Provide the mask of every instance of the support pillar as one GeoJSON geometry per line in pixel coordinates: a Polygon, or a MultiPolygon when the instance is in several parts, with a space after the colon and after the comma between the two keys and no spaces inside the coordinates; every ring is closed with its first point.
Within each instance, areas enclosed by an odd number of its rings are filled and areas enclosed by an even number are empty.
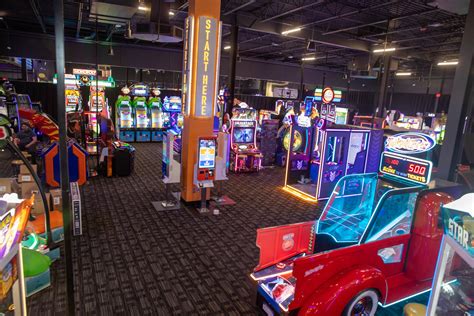
{"type": "Polygon", "coordinates": [[[64,5],[63,0],[54,0],[55,30],[55,45],[57,77],[57,103],[59,134],[59,154],[60,172],[63,207],[64,245],[65,250],[64,253],[66,269],[67,314],[68,315],[75,315],[74,288],[74,275],[72,255],[72,235],[71,224],[72,220],[71,216],[68,162],[68,151],[67,146],[66,123],[65,98],[65,73],[64,34],[64,5]]]}
{"type": "Polygon", "coordinates": [[[239,28],[237,24],[236,18],[234,16],[234,22],[231,28],[231,44],[230,59],[229,82],[229,91],[230,95],[227,106],[227,111],[230,115],[233,107],[233,101],[235,97],[236,68],[238,51],[238,40],[239,28]]]}
{"type": "Polygon", "coordinates": [[[474,37],[474,2],[471,1],[468,14],[466,20],[463,37],[460,50],[459,59],[453,83],[453,87],[451,92],[445,136],[445,140],[442,146],[438,169],[439,169],[438,178],[452,180],[453,179],[455,170],[458,163],[460,163],[463,149],[463,136],[465,127],[468,126],[467,121],[473,118],[467,116],[471,111],[474,100],[474,41],[472,40],[474,37]]]}
{"type": "Polygon", "coordinates": [[[28,81],[28,73],[27,64],[27,60],[26,58],[22,58],[21,61],[21,77],[23,81],[28,81]]]}
{"type": "Polygon", "coordinates": [[[184,116],[184,128],[182,133],[181,196],[185,202],[200,201],[200,189],[194,185],[194,172],[198,157],[198,137],[213,136],[213,126],[218,88],[221,35],[220,8],[221,0],[189,0],[188,17],[185,22],[185,32],[183,60],[182,112],[184,116]]]}
{"type": "Polygon", "coordinates": [[[379,117],[384,117],[384,109],[386,97],[387,87],[390,71],[391,55],[387,54],[383,58],[383,72],[381,77],[379,81],[379,89],[378,94],[376,94],[375,104],[374,109],[374,116],[379,117]]]}

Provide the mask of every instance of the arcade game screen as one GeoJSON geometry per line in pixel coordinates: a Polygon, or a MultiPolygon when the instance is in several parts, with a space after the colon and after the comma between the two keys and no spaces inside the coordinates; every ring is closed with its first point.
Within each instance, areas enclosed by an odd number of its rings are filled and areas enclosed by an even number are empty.
{"type": "Polygon", "coordinates": [[[214,168],[215,166],[216,143],[216,139],[200,139],[199,142],[199,168],[214,168]]]}
{"type": "Polygon", "coordinates": [[[254,139],[254,129],[250,128],[234,128],[233,137],[233,142],[236,143],[253,143],[254,139]]]}

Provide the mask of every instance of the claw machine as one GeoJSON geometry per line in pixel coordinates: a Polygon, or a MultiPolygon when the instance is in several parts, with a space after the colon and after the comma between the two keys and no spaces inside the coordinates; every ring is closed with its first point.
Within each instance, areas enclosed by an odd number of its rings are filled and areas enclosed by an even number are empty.
{"type": "Polygon", "coordinates": [[[474,193],[469,193],[454,201],[446,204],[442,208],[442,214],[444,230],[444,234],[438,259],[433,286],[426,315],[430,315],[469,316],[474,315],[474,193]]]}

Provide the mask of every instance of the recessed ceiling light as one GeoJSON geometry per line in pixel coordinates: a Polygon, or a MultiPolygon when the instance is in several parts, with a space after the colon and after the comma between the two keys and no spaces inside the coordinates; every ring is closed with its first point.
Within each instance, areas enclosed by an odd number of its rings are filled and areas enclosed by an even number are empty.
{"type": "Polygon", "coordinates": [[[316,59],[316,57],[314,56],[310,57],[304,57],[300,60],[305,61],[311,61],[316,59]]]}
{"type": "Polygon", "coordinates": [[[442,66],[457,65],[458,63],[458,61],[442,61],[444,62],[440,62],[436,65],[440,66],[442,66]]]}
{"type": "Polygon", "coordinates": [[[410,72],[398,72],[397,71],[396,76],[411,76],[412,73],[410,72]]]}
{"type": "Polygon", "coordinates": [[[169,10],[169,15],[172,16],[176,15],[175,14],[174,12],[170,11],[169,10]]]}
{"type": "Polygon", "coordinates": [[[143,11],[148,11],[149,9],[149,8],[143,5],[139,5],[138,8],[138,10],[143,11]]]}
{"type": "Polygon", "coordinates": [[[285,35],[292,33],[300,31],[301,29],[300,27],[296,27],[298,28],[291,29],[284,31],[280,34],[285,35]]]}
{"type": "Polygon", "coordinates": [[[388,52],[391,52],[396,50],[396,48],[394,47],[390,47],[392,48],[387,48],[375,49],[374,48],[373,53],[388,52]]]}
{"type": "Polygon", "coordinates": [[[225,47],[222,49],[227,50],[231,49],[231,46],[229,45],[225,46],[223,46],[225,47]]]}

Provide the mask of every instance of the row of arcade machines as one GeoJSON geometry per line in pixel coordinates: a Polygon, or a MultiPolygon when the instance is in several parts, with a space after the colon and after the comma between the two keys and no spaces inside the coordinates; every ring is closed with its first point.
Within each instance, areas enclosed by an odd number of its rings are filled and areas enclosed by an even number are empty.
{"type": "MultiPolygon", "coordinates": [[[[257,303],[259,310],[265,314],[278,315],[296,313],[316,315],[374,315],[379,305],[384,308],[426,292],[434,285],[429,315],[471,315],[473,311],[472,246],[472,196],[457,203],[452,201],[462,195],[463,189],[460,185],[443,180],[431,179],[432,161],[416,157],[421,153],[428,153],[433,147],[434,139],[421,139],[411,133],[403,133],[388,138],[383,152],[374,163],[379,168],[360,174],[348,174],[338,179],[330,191],[329,198],[319,218],[315,221],[258,229],[256,243],[260,251],[259,262],[250,276],[258,285],[257,303]],[[453,258],[453,252],[443,243],[442,256],[438,256],[443,234],[438,224],[440,209],[444,204],[444,209],[450,209],[446,224],[446,232],[454,241],[447,241],[461,258],[453,258]],[[438,268],[435,274],[435,267],[438,259],[438,268]]],[[[337,141],[329,141],[325,148],[331,154],[323,155],[327,161],[333,161],[334,150],[343,152],[337,141]],[[330,144],[337,145],[329,150],[330,144]]],[[[426,315],[422,313],[409,315],[426,315]]]]}
{"type": "Polygon", "coordinates": [[[177,96],[165,96],[162,101],[159,89],[150,89],[147,85],[141,84],[134,84],[130,88],[126,87],[122,88],[122,95],[117,99],[116,106],[118,135],[121,140],[129,142],[158,142],[163,140],[163,132],[170,129],[179,134],[183,124],[183,117],[181,113],[181,98],[177,96]]]}

